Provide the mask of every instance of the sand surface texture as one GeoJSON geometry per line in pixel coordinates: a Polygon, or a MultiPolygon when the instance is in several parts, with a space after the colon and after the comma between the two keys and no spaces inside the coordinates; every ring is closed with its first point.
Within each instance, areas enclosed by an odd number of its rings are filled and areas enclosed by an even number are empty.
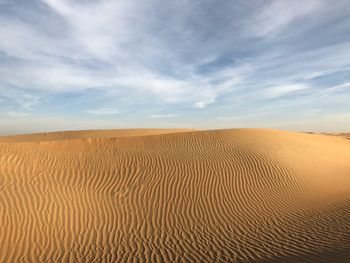
{"type": "Polygon", "coordinates": [[[342,136],[332,136],[260,129],[241,129],[206,131],[141,129],[137,130],[121,130],[69,132],[8,137],[0,138],[0,262],[350,262],[350,140],[342,136]]]}

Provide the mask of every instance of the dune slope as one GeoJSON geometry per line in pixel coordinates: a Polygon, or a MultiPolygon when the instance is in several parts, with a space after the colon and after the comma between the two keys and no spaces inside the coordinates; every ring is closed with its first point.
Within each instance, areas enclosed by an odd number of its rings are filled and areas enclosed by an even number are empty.
{"type": "Polygon", "coordinates": [[[76,132],[73,139],[64,135],[54,135],[60,140],[40,140],[40,136],[30,139],[0,138],[0,262],[157,262],[348,262],[350,255],[350,141],[342,137],[260,129],[236,129],[232,130],[198,131],[174,131],[170,133],[134,133],[129,136],[118,136],[109,131],[108,136],[95,134],[90,138],[82,132],[81,136],[76,132]]]}
{"type": "Polygon", "coordinates": [[[0,142],[26,142],[41,141],[64,140],[71,139],[94,138],[100,138],[123,137],[142,136],[151,135],[164,134],[189,131],[193,131],[196,129],[156,129],[145,128],[141,129],[122,129],[100,130],[93,130],[73,131],[55,132],[37,133],[20,135],[8,136],[0,136],[0,142]]]}

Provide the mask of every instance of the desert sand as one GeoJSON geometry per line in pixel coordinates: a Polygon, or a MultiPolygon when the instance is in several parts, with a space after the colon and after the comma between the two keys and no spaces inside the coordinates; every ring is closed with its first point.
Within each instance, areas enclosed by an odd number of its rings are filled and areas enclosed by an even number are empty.
{"type": "Polygon", "coordinates": [[[343,136],[334,136],[262,129],[237,129],[202,131],[198,130],[179,130],[135,129],[128,130],[86,131],[51,133],[4,137],[0,137],[0,262],[350,262],[350,140],[343,136]]]}

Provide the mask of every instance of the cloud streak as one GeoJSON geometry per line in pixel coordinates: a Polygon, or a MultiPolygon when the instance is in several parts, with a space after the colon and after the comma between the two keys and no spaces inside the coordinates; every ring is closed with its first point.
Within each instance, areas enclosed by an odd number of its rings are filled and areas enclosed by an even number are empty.
{"type": "Polygon", "coordinates": [[[177,116],[173,114],[153,114],[148,117],[155,119],[164,118],[171,118],[177,116]]]}
{"type": "Polygon", "coordinates": [[[284,96],[289,94],[294,93],[305,90],[309,89],[310,87],[306,85],[302,84],[287,84],[283,85],[272,87],[266,90],[266,96],[270,98],[284,96]]]}
{"type": "MultiPolygon", "coordinates": [[[[299,110],[310,111],[310,107],[321,109],[321,117],[331,113],[329,103],[333,102],[334,108],[332,112],[341,114],[347,111],[346,99],[350,99],[348,86],[350,69],[350,9],[346,0],[340,0],[330,6],[325,0],[311,0],[299,5],[294,1],[258,0],[253,3],[239,0],[233,1],[180,1],[166,2],[158,0],[143,2],[132,0],[104,0],[98,1],[84,0],[34,0],[26,5],[22,0],[0,2],[0,98],[0,108],[2,112],[19,112],[31,115],[25,117],[38,118],[42,115],[56,117],[63,121],[66,112],[74,112],[74,118],[103,118],[108,115],[118,114],[135,121],[134,126],[139,125],[140,120],[153,119],[155,123],[163,118],[152,118],[153,112],[170,112],[182,120],[184,125],[194,123],[199,126],[214,127],[221,116],[237,116],[242,126],[251,125],[244,116],[251,116],[252,110],[265,112],[266,123],[280,121],[282,127],[283,120],[275,115],[274,110],[282,107],[291,109],[297,105],[299,110]],[[113,108],[117,104],[119,112],[113,108]]],[[[292,114],[290,109],[289,117],[305,125],[300,117],[292,114]]],[[[2,123],[13,123],[2,117],[2,123]]],[[[12,118],[21,118],[12,113],[12,118]]],[[[67,120],[67,130],[71,122],[67,120]]]]}
{"type": "Polygon", "coordinates": [[[310,0],[301,5],[292,1],[267,1],[266,5],[261,12],[257,15],[255,27],[253,29],[255,34],[260,37],[270,36],[274,36],[290,25],[297,22],[301,20],[307,16],[313,16],[311,15],[321,9],[322,1],[316,0],[310,0]]]}
{"type": "Polygon", "coordinates": [[[112,108],[98,108],[100,109],[94,109],[88,110],[86,111],[90,114],[97,115],[112,115],[119,114],[120,112],[119,110],[112,108]]]}

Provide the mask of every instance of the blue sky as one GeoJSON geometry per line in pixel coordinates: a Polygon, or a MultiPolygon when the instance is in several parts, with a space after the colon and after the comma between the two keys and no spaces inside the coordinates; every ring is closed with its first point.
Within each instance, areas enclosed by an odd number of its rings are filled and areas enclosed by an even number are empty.
{"type": "Polygon", "coordinates": [[[103,0],[99,1],[81,0],[0,0],[0,134],[43,131],[105,128],[156,127],[232,128],[241,127],[265,127],[294,130],[333,131],[350,131],[350,8],[349,1],[308,0],[304,1],[284,0],[265,0],[237,1],[183,0],[175,1],[153,0],[142,1],[130,0],[103,0]]]}

